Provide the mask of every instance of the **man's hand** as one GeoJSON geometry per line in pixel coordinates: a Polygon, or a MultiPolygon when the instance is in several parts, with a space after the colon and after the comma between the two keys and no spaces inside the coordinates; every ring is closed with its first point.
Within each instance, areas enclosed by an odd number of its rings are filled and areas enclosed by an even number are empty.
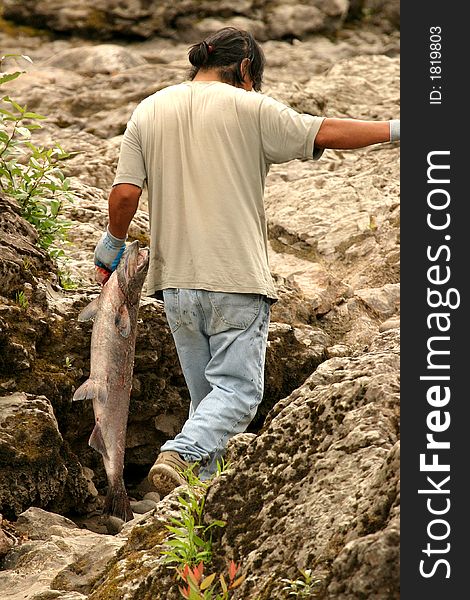
{"type": "Polygon", "coordinates": [[[116,269],[123,254],[126,247],[125,239],[116,238],[110,233],[108,227],[95,247],[94,256],[94,262],[98,272],[95,275],[95,280],[99,283],[104,284],[108,278],[106,272],[110,274],[116,269]]]}

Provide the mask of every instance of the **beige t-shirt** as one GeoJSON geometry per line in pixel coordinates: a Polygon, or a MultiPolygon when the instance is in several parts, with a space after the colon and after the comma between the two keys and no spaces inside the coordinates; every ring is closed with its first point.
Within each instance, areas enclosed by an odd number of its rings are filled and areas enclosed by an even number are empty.
{"type": "Polygon", "coordinates": [[[143,188],[145,180],[148,186],[151,240],[149,273],[147,287],[150,295],[166,288],[189,288],[215,291],[262,294],[275,300],[276,294],[268,263],[267,229],[263,198],[265,181],[270,164],[287,162],[293,159],[319,158],[322,152],[314,149],[314,140],[324,118],[299,113],[270,97],[219,82],[197,82],[191,81],[168,87],[143,100],[134,111],[124,135],[114,184],[130,183],[143,188]]]}

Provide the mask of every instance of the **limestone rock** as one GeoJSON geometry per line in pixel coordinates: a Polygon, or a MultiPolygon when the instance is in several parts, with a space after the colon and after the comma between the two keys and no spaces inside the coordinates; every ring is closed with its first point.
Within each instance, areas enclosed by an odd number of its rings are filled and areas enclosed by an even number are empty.
{"type": "Polygon", "coordinates": [[[144,3],[133,0],[80,0],[72,6],[64,0],[58,0],[52,5],[36,0],[26,0],[20,6],[12,0],[3,0],[4,16],[15,21],[48,28],[58,32],[74,33],[101,39],[108,39],[113,36],[131,36],[146,38],[156,35],[194,40],[202,32],[207,31],[208,19],[218,20],[222,17],[228,25],[233,18],[244,19],[242,23],[248,30],[251,21],[265,24],[267,38],[300,37],[313,32],[335,30],[341,27],[349,8],[349,0],[297,0],[285,2],[278,0],[240,0],[235,7],[229,0],[203,0],[199,2],[192,0],[182,0],[177,2],[151,0],[144,3]],[[203,19],[207,23],[201,26],[203,19]]]}
{"type": "Polygon", "coordinates": [[[0,397],[0,446],[2,458],[2,476],[0,482],[0,510],[8,517],[16,516],[31,504],[47,507],[63,498],[68,478],[78,497],[87,495],[84,477],[77,476],[77,481],[71,482],[72,473],[82,473],[77,460],[67,452],[50,403],[45,397],[37,397],[21,393],[16,393],[9,396],[0,397]]]}
{"type": "Polygon", "coordinates": [[[276,405],[258,436],[250,442],[231,470],[211,487],[206,503],[206,519],[222,518],[227,522],[213,551],[222,569],[225,560],[243,558],[243,568],[248,577],[235,597],[272,597],[282,577],[296,577],[299,569],[314,568],[314,576],[321,580],[322,589],[332,593],[331,597],[352,599],[360,596],[398,598],[398,562],[397,525],[398,507],[397,432],[399,408],[399,372],[398,339],[396,333],[388,332],[378,336],[368,353],[349,358],[335,358],[322,363],[301,388],[276,405]]]}
{"type": "Polygon", "coordinates": [[[101,44],[97,45],[92,45],[85,48],[73,48],[50,58],[45,62],[45,66],[51,66],[76,72],[87,75],[93,75],[99,73],[105,73],[110,74],[116,72],[121,72],[134,67],[146,64],[146,61],[137,54],[128,49],[115,44],[101,44]]]}
{"type": "Polygon", "coordinates": [[[270,39],[281,39],[289,37],[301,38],[308,34],[320,31],[336,30],[340,28],[347,14],[349,6],[349,0],[324,0],[305,2],[294,0],[286,1],[276,0],[268,4],[266,17],[270,39]]]}
{"type": "Polygon", "coordinates": [[[101,574],[107,563],[125,542],[125,537],[101,535],[80,528],[65,517],[36,508],[30,508],[19,516],[16,528],[26,536],[28,540],[11,550],[5,559],[6,570],[0,572],[0,596],[6,600],[40,600],[57,598],[71,600],[85,599],[87,591],[83,594],[80,590],[88,590],[96,577],[101,574]]]}
{"type": "Polygon", "coordinates": [[[356,290],[355,293],[370,309],[382,319],[387,319],[399,311],[400,291],[400,284],[386,284],[382,289],[371,288],[360,290],[356,290]]]}
{"type": "Polygon", "coordinates": [[[22,290],[25,282],[33,284],[37,281],[37,276],[44,276],[48,269],[52,269],[52,264],[44,251],[38,248],[37,244],[38,236],[34,228],[20,216],[20,208],[14,200],[4,197],[0,197],[0,284],[1,294],[6,297],[13,297],[14,293],[22,290]]]}
{"type": "Polygon", "coordinates": [[[14,545],[18,543],[18,538],[10,530],[9,532],[10,527],[8,522],[4,520],[2,515],[0,513],[0,563],[4,557],[14,545]]]}

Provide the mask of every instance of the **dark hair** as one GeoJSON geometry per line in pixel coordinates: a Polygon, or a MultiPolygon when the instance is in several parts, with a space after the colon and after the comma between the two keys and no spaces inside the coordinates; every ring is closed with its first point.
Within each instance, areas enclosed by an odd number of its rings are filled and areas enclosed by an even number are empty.
{"type": "Polygon", "coordinates": [[[239,87],[243,86],[243,75],[241,69],[241,64],[244,59],[249,58],[248,73],[253,83],[254,91],[261,91],[265,61],[264,52],[251,33],[231,27],[226,27],[206,37],[202,42],[192,45],[188,52],[189,60],[192,65],[189,75],[189,79],[193,79],[200,70],[215,68],[219,70],[221,81],[239,87]]]}

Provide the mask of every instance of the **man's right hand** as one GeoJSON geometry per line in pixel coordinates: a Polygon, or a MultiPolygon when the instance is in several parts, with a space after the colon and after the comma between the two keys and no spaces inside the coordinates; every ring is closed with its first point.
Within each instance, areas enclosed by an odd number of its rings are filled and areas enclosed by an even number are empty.
{"type": "Polygon", "coordinates": [[[125,239],[116,238],[110,233],[108,227],[100,239],[95,248],[94,255],[94,262],[97,269],[103,269],[111,274],[116,269],[123,254],[126,248],[125,239]]]}

